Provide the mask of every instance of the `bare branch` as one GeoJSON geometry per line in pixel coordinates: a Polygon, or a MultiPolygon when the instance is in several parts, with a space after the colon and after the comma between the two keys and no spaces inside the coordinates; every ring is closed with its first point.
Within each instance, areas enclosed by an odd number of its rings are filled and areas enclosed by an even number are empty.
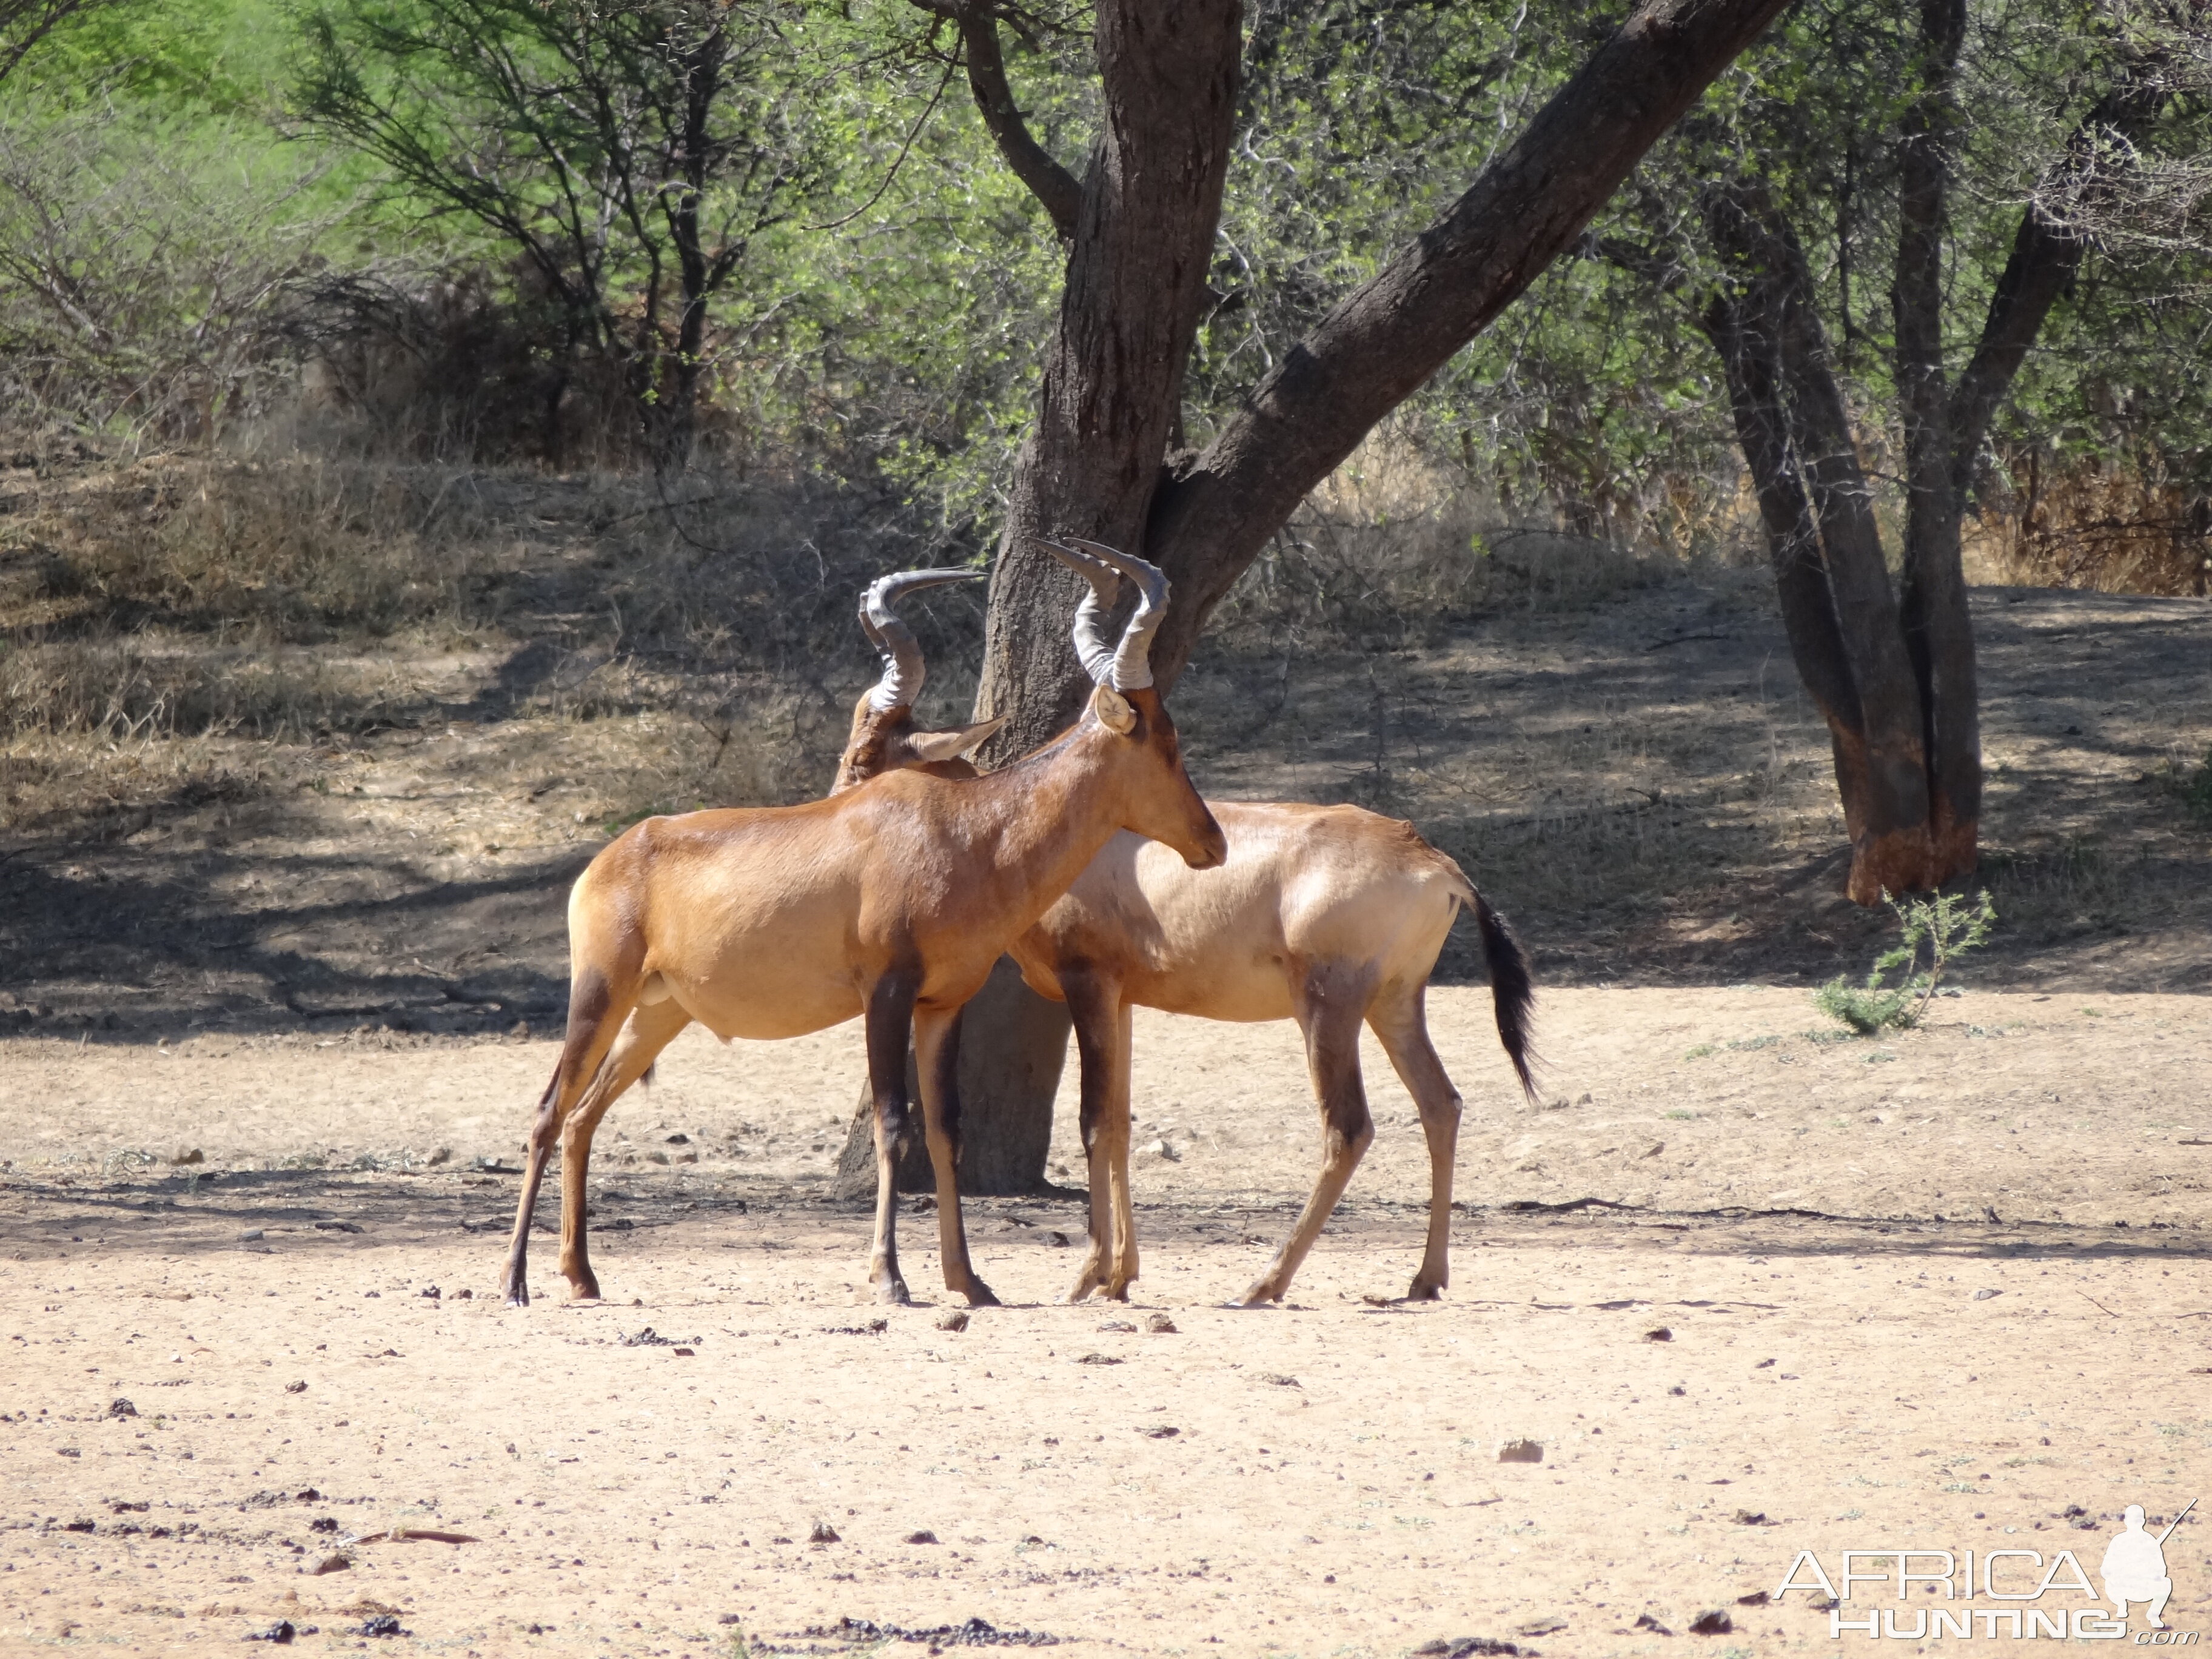
{"type": "Polygon", "coordinates": [[[1081,182],[1033,138],[1009,86],[997,31],[998,13],[991,5],[971,0],[912,0],[912,3],[953,21],[961,34],[969,86],[988,131],[1010,168],[1045,209],[1061,240],[1073,240],[1082,192],[1081,182]]]}

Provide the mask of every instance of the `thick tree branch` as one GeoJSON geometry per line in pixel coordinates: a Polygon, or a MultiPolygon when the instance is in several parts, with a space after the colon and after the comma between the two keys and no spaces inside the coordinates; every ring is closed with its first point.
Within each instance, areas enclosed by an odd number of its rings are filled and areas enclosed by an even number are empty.
{"type": "Polygon", "coordinates": [[[1249,404],[1187,471],[1157,496],[1146,544],[1176,583],[1176,598],[1152,652],[1156,677],[1171,686],[1215,604],[1302,498],[1348,455],[1367,432],[1477,334],[1571,245],[1649,148],[1780,11],[1786,0],[1648,0],[1537,114],[1507,152],[1486,167],[1450,211],[1371,280],[1345,299],[1260,385],[1249,404]]]}
{"type": "Polygon", "coordinates": [[[1014,99],[1007,77],[998,34],[996,16],[989,5],[971,0],[912,0],[915,4],[953,21],[960,32],[969,87],[989,134],[1011,169],[1045,209],[1060,240],[1073,240],[1082,198],[1082,183],[1034,139],[1014,99]]]}
{"type": "Polygon", "coordinates": [[[1979,343],[1950,400],[1952,485],[1962,495],[1971,484],[1977,459],[1990,422],[2056,301],[2073,280],[2087,244],[2074,224],[2052,215],[2043,204],[2049,198],[2075,200],[2112,193],[2108,178],[2100,182],[2100,171],[2115,146],[2132,146],[2149,130],[2166,96],[2162,62],[2147,59],[2133,64],[2079,126],[2022,216],[2010,256],[1994,290],[1979,343]]]}

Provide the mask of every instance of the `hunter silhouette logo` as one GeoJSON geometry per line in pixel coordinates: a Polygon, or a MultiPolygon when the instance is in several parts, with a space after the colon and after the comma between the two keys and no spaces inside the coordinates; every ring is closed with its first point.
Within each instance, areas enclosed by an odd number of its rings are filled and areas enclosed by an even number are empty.
{"type": "Polygon", "coordinates": [[[2119,1620],[2126,1620],[2130,1602],[2147,1602],[2146,1621],[2153,1631],[2167,1629],[2160,1616],[2172,1591],[2163,1554],[2163,1544],[2195,1503],[2195,1498],[2155,1539],[2144,1529],[2145,1512],[2141,1505],[2130,1504],[2124,1513],[2124,1530],[2107,1546],[2100,1571],[2106,1594],[2119,1620]]]}
{"type": "Polygon", "coordinates": [[[2130,1607],[2142,1609],[2134,1646],[2195,1646],[2202,1640],[2199,1632],[2172,1630],[2162,1618],[2174,1588],[2163,1547],[2198,1502],[2194,1497],[2160,1531],[2149,1531],[2142,1505],[2130,1504],[2096,1565],[2102,1593],[2073,1550],[2004,1547],[1980,1551],[1929,1548],[1848,1549],[1841,1552],[1840,1571],[1832,1575],[1814,1551],[1799,1551],[1773,1596],[1779,1602],[1792,1590],[1824,1594],[1831,1640],[1859,1632],[1870,1639],[2130,1639],[2130,1607]],[[1885,1600],[1889,1606],[1852,1605],[1885,1600]]]}

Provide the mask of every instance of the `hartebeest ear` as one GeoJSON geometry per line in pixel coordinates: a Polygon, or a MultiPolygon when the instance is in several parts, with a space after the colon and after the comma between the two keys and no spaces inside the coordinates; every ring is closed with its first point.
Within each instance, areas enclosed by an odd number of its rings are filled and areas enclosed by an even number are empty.
{"type": "Polygon", "coordinates": [[[923,763],[941,763],[968,755],[997,732],[1008,717],[1000,716],[965,726],[933,732],[920,732],[910,734],[905,744],[909,753],[923,763]]]}
{"type": "Polygon", "coordinates": [[[1110,686],[1101,684],[1095,690],[1091,706],[1102,725],[1118,734],[1127,734],[1134,726],[1136,717],[1133,708],[1126,698],[1110,686]]]}

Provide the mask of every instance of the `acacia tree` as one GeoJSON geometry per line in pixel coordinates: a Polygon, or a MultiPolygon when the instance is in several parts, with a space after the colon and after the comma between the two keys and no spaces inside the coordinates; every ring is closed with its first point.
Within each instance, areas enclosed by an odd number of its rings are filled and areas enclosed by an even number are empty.
{"type": "MultiPolygon", "coordinates": [[[[1213,609],[1269,538],[1375,425],[1420,386],[1570,247],[1648,149],[1780,10],[1784,0],[1643,0],[1434,222],[1335,305],[1273,367],[1200,451],[1176,450],[1191,346],[1206,306],[1237,102],[1243,20],[1238,0],[1103,0],[1093,34],[1099,100],[1098,136],[1080,173],[1047,154],[1006,92],[996,31],[1012,9],[993,0],[944,0],[928,8],[956,22],[987,130],[1066,239],[1066,267],[1058,323],[1045,347],[1036,425],[1020,454],[992,579],[976,717],[1007,720],[987,760],[1016,756],[1047,739],[1074,716],[1087,683],[1066,643],[1079,584],[1030,544],[1037,535],[1079,534],[1142,554],[1168,572],[1174,596],[1151,657],[1157,681],[1171,689],[1213,609]]],[[[1067,1024],[1064,1012],[1026,993],[1005,965],[963,1022],[963,1184],[981,1191],[1024,1190],[1039,1182],[1067,1024]]]]}
{"type": "Polygon", "coordinates": [[[312,14],[295,109],[301,123],[375,157],[416,201],[474,221],[518,251],[556,309],[561,333],[546,394],[549,459],[557,462],[557,407],[579,349],[595,349],[617,366],[637,412],[656,471],[683,468],[690,455],[700,385],[708,368],[709,307],[741,265],[754,239],[787,216],[812,187],[818,172],[781,34],[788,21],[777,5],[738,8],[709,0],[352,0],[312,14]]]}
{"type": "MultiPolygon", "coordinates": [[[[2171,33],[2088,42],[2108,83],[2026,187],[2001,266],[1952,220],[1973,116],[1993,128],[2018,112],[2029,76],[2051,62],[2018,62],[2019,41],[1982,41],[2000,63],[1967,98],[1968,0],[1915,0],[1886,53],[1879,18],[1860,18],[1795,67],[1798,78],[1766,90],[1752,110],[1689,135],[1674,161],[1698,184],[1649,191],[1644,218],[1664,223],[1664,237],[1598,239],[1601,253],[1693,300],[1698,325],[1719,353],[1737,437],[1758,496],[1785,626],[1802,680],[1827,722],[1852,855],[1846,890],[1858,902],[1938,886],[1975,868],[1982,782],[1974,645],[1962,561],[1962,526],[1998,407],[2090,246],[2084,223],[2112,196],[2169,91],[2171,33]],[[1904,509],[1899,576],[1890,577],[1873,482],[1845,386],[1881,326],[1856,313],[1851,291],[1886,240],[1890,250],[1887,353],[1868,367],[1893,398],[1904,509]],[[1693,276],[1676,248],[1687,195],[1711,263],[1693,276]],[[1850,112],[1820,109],[1806,82],[1822,74],[1850,112]],[[1800,223],[1819,223],[1828,268],[1816,274],[1800,223]],[[1963,342],[1954,315],[1980,300],[1979,330],[1963,342]],[[1822,309],[1839,318],[1844,343],[1832,344],[1822,309]]],[[[2017,146],[2020,133],[1982,133],[1986,152],[2017,146]]],[[[2008,152],[1983,156],[1986,173],[2017,165],[2008,152]]]]}

